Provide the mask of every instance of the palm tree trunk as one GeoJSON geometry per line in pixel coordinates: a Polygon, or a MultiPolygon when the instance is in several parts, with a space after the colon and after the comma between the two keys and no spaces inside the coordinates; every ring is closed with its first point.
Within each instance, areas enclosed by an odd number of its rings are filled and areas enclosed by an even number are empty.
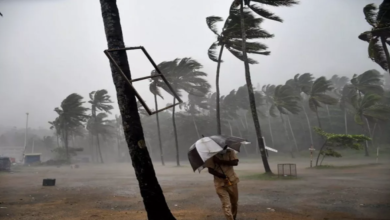
{"type": "Polygon", "coordinates": [[[326,106],[328,117],[330,128],[331,131],[333,131],[332,126],[332,122],[330,112],[327,104],[326,106]]]}
{"type": "Polygon", "coordinates": [[[243,3],[241,3],[240,10],[240,19],[242,39],[242,49],[245,71],[245,75],[248,92],[249,98],[250,107],[251,111],[257,138],[258,140],[258,146],[260,151],[265,172],[271,174],[272,172],[270,168],[266,154],[264,141],[262,137],[260,125],[257,113],[256,106],[255,98],[254,94],[253,87],[251,80],[250,70],[248,60],[246,49],[246,32],[245,27],[244,14],[243,3]]]}
{"type": "Polygon", "coordinates": [[[311,126],[310,121],[305,108],[302,102],[302,107],[306,118],[309,130],[311,145],[313,146],[314,144],[312,132],[312,130],[311,126]]]}
{"type": "MultiPolygon", "coordinates": [[[[115,87],[117,92],[117,98],[119,107],[123,120],[123,128],[136,176],[139,183],[140,190],[143,200],[148,220],[176,220],[172,214],[167,204],[161,188],[156,177],[156,174],[147,148],[145,144],[143,132],[134,92],[123,77],[120,72],[112,62],[111,64],[111,70],[115,87]]],[[[124,48],[123,36],[120,21],[119,11],[116,4],[116,0],[100,0],[105,32],[109,49],[120,48],[124,48]]],[[[123,72],[127,78],[131,80],[131,75],[126,52],[124,51],[111,52],[111,55],[123,72]]]]}
{"type": "Polygon", "coordinates": [[[268,117],[268,122],[270,134],[272,143],[272,146],[276,145],[274,143],[274,139],[272,130],[270,117],[268,117]]]}
{"type": "Polygon", "coordinates": [[[292,129],[291,123],[288,115],[287,117],[289,126],[294,142],[294,143],[296,147],[297,152],[299,152],[299,150],[296,139],[294,133],[292,129]]]}
{"type": "MultiPolygon", "coordinates": [[[[381,36],[381,40],[382,46],[385,52],[386,57],[388,66],[390,69],[390,57],[388,49],[386,43],[386,38],[383,36],[381,36]]],[[[390,74],[390,71],[388,71],[389,72],[390,74]]]]}
{"type": "MultiPolygon", "coordinates": [[[[280,113],[280,117],[284,128],[286,137],[288,141],[288,145],[292,144],[290,143],[291,141],[289,137],[287,127],[285,122],[284,121],[282,114],[279,112],[280,113]]],[[[291,151],[290,153],[292,158],[294,158],[293,149],[292,145],[291,147],[291,151]]]]}
{"type": "Polygon", "coordinates": [[[68,130],[67,126],[65,126],[64,137],[64,141],[66,153],[66,156],[67,162],[70,162],[69,154],[68,145],[68,130]]]}
{"type": "Polygon", "coordinates": [[[57,133],[56,137],[57,141],[57,147],[60,147],[59,140],[59,135],[57,133]]]}
{"type": "MultiPolygon", "coordinates": [[[[173,106],[172,111],[172,120],[174,132],[175,143],[176,151],[176,158],[177,166],[180,166],[179,149],[178,141],[177,130],[175,120],[175,106],[173,106]]],[[[175,105],[176,99],[174,96],[173,101],[173,105],[175,105]]]]}
{"type": "MultiPolygon", "coordinates": [[[[363,120],[364,125],[362,126],[363,128],[363,132],[366,134],[370,132],[366,131],[366,125],[367,127],[366,122],[366,120],[362,114],[361,117],[363,120]]],[[[368,141],[365,141],[365,156],[369,156],[368,145],[368,141]]],[[[368,136],[370,136],[369,134],[368,136]]]]}
{"type": "Polygon", "coordinates": [[[347,119],[347,113],[345,109],[344,111],[344,115],[345,129],[345,134],[348,134],[347,119]]]}
{"type": "Polygon", "coordinates": [[[99,134],[96,135],[97,143],[97,148],[100,160],[101,163],[104,163],[101,151],[100,145],[99,134]]]}
{"type": "MultiPolygon", "coordinates": [[[[158,137],[160,152],[160,156],[162,165],[165,166],[163,154],[163,150],[161,138],[161,133],[160,126],[159,115],[158,113],[154,114],[156,115],[157,127],[158,137]]],[[[158,109],[157,96],[158,95],[154,94],[155,108],[157,112],[158,109]]]]}
{"type": "Polygon", "coordinates": [[[319,128],[321,128],[322,130],[322,128],[319,116],[318,111],[318,109],[316,109],[316,112],[315,110],[317,118],[319,126],[319,128]]]}
{"type": "Polygon", "coordinates": [[[194,114],[191,114],[192,119],[197,135],[198,138],[201,138],[200,133],[199,135],[199,131],[195,120],[194,114]]]}
{"type": "Polygon", "coordinates": [[[233,132],[232,127],[230,121],[228,121],[229,126],[230,130],[231,137],[232,135],[233,137],[233,132]]]}
{"type": "Polygon", "coordinates": [[[220,110],[220,96],[219,81],[220,69],[222,53],[223,53],[224,46],[222,43],[219,55],[217,67],[216,80],[216,107],[217,125],[217,134],[220,135],[221,135],[221,127],[220,110]]]}

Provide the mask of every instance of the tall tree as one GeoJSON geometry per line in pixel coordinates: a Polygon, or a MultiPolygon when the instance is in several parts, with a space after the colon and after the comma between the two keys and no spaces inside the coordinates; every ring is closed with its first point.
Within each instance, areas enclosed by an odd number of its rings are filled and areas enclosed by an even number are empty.
{"type": "Polygon", "coordinates": [[[88,120],[87,125],[87,129],[91,134],[96,136],[97,140],[98,152],[100,160],[101,163],[105,163],[104,162],[100,145],[100,142],[99,135],[104,137],[109,136],[109,137],[113,136],[115,132],[114,129],[115,129],[107,118],[109,116],[105,113],[99,113],[94,117],[92,117],[88,120]]]}
{"type": "MultiPolygon", "coordinates": [[[[362,125],[362,127],[367,136],[371,136],[369,130],[369,119],[373,120],[382,120],[382,121],[390,119],[390,106],[386,105],[380,104],[382,97],[376,94],[369,94],[362,96],[354,95],[351,99],[351,103],[355,111],[354,119],[357,124],[362,125]]],[[[369,156],[368,147],[366,143],[365,148],[365,152],[366,156],[369,156]]]]}
{"type": "Polygon", "coordinates": [[[325,79],[327,78],[323,77],[319,77],[314,81],[310,90],[308,103],[311,110],[316,113],[317,118],[319,126],[322,129],[321,123],[318,112],[318,108],[323,106],[320,104],[330,105],[334,105],[338,103],[337,99],[327,94],[325,94],[333,89],[331,81],[325,79]]]}
{"type": "MultiPolygon", "coordinates": [[[[167,204],[161,188],[158,182],[148,150],[145,144],[143,132],[134,92],[130,87],[117,68],[111,63],[111,68],[114,84],[116,89],[119,108],[122,116],[124,133],[128,146],[132,162],[139,185],[141,193],[147,214],[149,220],[175,220],[167,204]]],[[[120,48],[124,48],[123,36],[120,21],[119,11],[116,4],[116,0],[100,0],[103,20],[108,46],[109,49],[120,48]]],[[[117,63],[127,77],[131,79],[130,69],[126,52],[124,51],[111,52],[113,58],[117,63]]]]}
{"type": "Polygon", "coordinates": [[[382,78],[383,76],[376,70],[369,70],[359,75],[355,74],[354,74],[353,78],[350,81],[352,85],[355,92],[361,97],[361,95],[372,93],[377,95],[382,96],[384,91],[383,88],[383,83],[382,78]]]}
{"type": "Polygon", "coordinates": [[[89,93],[89,97],[90,97],[89,103],[91,104],[91,110],[92,116],[90,120],[89,121],[89,128],[88,130],[92,132],[92,135],[95,135],[97,143],[97,148],[99,155],[101,164],[102,162],[103,164],[103,160],[101,152],[100,145],[99,135],[98,128],[93,128],[90,126],[99,126],[103,123],[100,119],[96,118],[97,116],[97,111],[102,111],[108,113],[112,113],[109,111],[113,109],[111,98],[108,94],[107,90],[103,89],[101,90],[93,91],[89,93]]]}
{"type": "MultiPolygon", "coordinates": [[[[210,16],[206,18],[206,22],[209,28],[217,37],[217,41],[212,44],[208,50],[208,56],[212,61],[217,62],[216,83],[216,106],[217,128],[217,133],[221,135],[220,102],[220,91],[219,87],[220,69],[222,61],[222,55],[224,48],[225,48],[235,56],[240,59],[243,59],[242,55],[241,40],[240,38],[241,34],[241,29],[235,27],[240,27],[240,16],[236,13],[232,13],[226,20],[221,32],[218,31],[216,24],[224,20],[220,17],[214,16],[210,16]],[[218,46],[220,48],[218,54],[218,46]]],[[[268,55],[267,46],[258,42],[247,42],[247,53],[259,54],[268,55]]],[[[262,19],[254,17],[251,13],[247,12],[244,17],[246,25],[247,30],[258,27],[262,21],[262,19]]],[[[263,32],[263,36],[271,37],[273,36],[263,32]]],[[[250,59],[250,63],[258,63],[255,61],[250,59]]]]}
{"type": "Polygon", "coordinates": [[[50,128],[52,131],[53,129],[56,136],[57,143],[57,147],[60,147],[59,140],[62,134],[60,121],[59,117],[55,117],[57,118],[53,121],[49,121],[48,123],[50,124],[50,128]]]}
{"type": "MultiPolygon", "coordinates": [[[[157,96],[163,97],[161,94],[159,87],[157,86],[158,82],[156,77],[155,77],[151,79],[151,82],[149,87],[150,91],[154,96],[154,99],[155,109],[158,110],[158,105],[157,96]]],[[[158,112],[155,114],[157,125],[158,140],[160,152],[160,157],[162,165],[165,166],[164,158],[163,153],[163,149],[161,137],[161,130],[159,117],[159,113],[158,112]]],[[[151,73],[151,75],[153,75],[157,74],[155,69],[151,73]]],[[[160,64],[159,67],[160,68],[161,68],[160,64]]]]}
{"type": "Polygon", "coordinates": [[[287,85],[291,86],[294,90],[296,94],[296,96],[300,98],[303,111],[305,115],[307,121],[308,127],[312,147],[314,144],[313,139],[312,130],[309,118],[304,105],[304,97],[302,96],[309,95],[313,82],[314,77],[309,73],[305,73],[301,75],[300,74],[296,74],[293,79],[288,80],[286,83],[287,85]]]}
{"type": "MultiPolygon", "coordinates": [[[[185,58],[179,59],[179,58],[172,61],[164,62],[159,64],[163,73],[172,86],[180,96],[182,90],[190,94],[196,95],[199,94],[208,94],[210,87],[210,85],[204,77],[208,75],[200,70],[204,67],[200,63],[195,60],[191,58],[185,58]]],[[[180,166],[179,149],[175,116],[176,109],[175,106],[172,109],[172,121],[173,125],[175,142],[176,150],[176,158],[177,166],[180,166]]],[[[156,85],[163,89],[168,93],[172,94],[171,90],[159,79],[156,85]]],[[[176,98],[173,97],[173,104],[177,103],[176,102],[176,98]]]]}
{"type": "Polygon", "coordinates": [[[365,16],[366,21],[372,26],[372,30],[364,32],[359,35],[359,40],[360,39],[369,43],[368,52],[369,58],[381,66],[384,70],[388,71],[390,64],[390,57],[389,52],[387,46],[390,43],[388,39],[390,36],[390,12],[389,14],[390,7],[390,3],[388,0],[384,0],[380,7],[377,13],[377,7],[373,4],[368,4],[363,8],[363,12],[365,16]]]}
{"type": "Polygon", "coordinates": [[[64,142],[66,153],[67,160],[70,161],[69,154],[69,145],[68,141],[69,133],[71,129],[82,125],[82,123],[86,121],[88,117],[86,113],[89,109],[82,106],[84,102],[82,101],[83,97],[75,93],[73,93],[66,97],[62,102],[60,107],[55,108],[54,110],[58,115],[58,122],[63,133],[64,142]]]}
{"type": "MultiPolygon", "coordinates": [[[[272,99],[272,104],[270,108],[269,113],[271,116],[276,117],[278,112],[286,132],[286,138],[288,138],[288,134],[286,125],[283,118],[283,114],[287,116],[288,122],[290,126],[290,129],[297,149],[298,148],[296,141],[295,136],[292,130],[290,121],[288,115],[289,113],[294,114],[298,114],[300,111],[299,101],[299,97],[296,94],[291,86],[287,85],[279,85],[275,87],[274,92],[272,99]]],[[[294,157],[292,147],[291,148],[291,156],[294,157]]]]}

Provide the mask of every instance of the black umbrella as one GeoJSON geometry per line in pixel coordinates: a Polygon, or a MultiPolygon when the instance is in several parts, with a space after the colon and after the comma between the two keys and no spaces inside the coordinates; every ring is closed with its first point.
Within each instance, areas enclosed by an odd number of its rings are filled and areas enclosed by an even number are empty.
{"type": "Polygon", "coordinates": [[[242,138],[236,137],[231,137],[220,135],[214,135],[209,137],[204,137],[200,139],[190,147],[188,154],[188,158],[192,167],[194,171],[198,169],[199,171],[204,168],[203,166],[205,162],[216,154],[227,148],[230,148],[236,151],[240,152],[241,144],[247,144],[246,140],[242,138]]]}

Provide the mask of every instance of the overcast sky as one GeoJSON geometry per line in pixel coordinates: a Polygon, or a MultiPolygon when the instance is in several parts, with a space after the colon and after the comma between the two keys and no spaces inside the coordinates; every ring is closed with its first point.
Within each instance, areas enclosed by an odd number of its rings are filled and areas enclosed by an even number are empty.
{"type": "MultiPolygon", "coordinates": [[[[56,115],[54,110],[69,93],[77,93],[88,99],[89,92],[100,89],[107,89],[116,102],[116,94],[112,80],[108,60],[102,52],[107,48],[99,1],[92,0],[0,0],[0,12],[5,16],[0,18],[0,93],[2,98],[0,112],[0,126],[10,126],[23,127],[25,122],[25,112],[30,112],[30,127],[48,128],[47,121],[55,119],[56,115]]],[[[368,59],[366,43],[356,38],[360,33],[370,28],[363,17],[362,8],[369,3],[381,4],[381,0],[302,0],[300,4],[291,8],[269,8],[285,20],[281,23],[266,20],[261,27],[276,35],[273,39],[261,41],[268,45],[271,52],[269,57],[260,56],[254,57],[260,64],[251,66],[253,85],[280,84],[297,73],[311,72],[316,76],[342,74],[350,76],[373,68],[383,71],[374,63],[368,59]]],[[[227,17],[231,0],[148,0],[118,0],[118,4],[126,46],[144,46],[157,63],[183,57],[191,57],[202,63],[214,88],[216,64],[208,59],[207,50],[216,38],[206,25],[205,18],[211,15],[227,17]]],[[[223,56],[224,63],[221,68],[221,91],[224,95],[231,90],[245,84],[244,65],[227,52],[223,56]]],[[[133,52],[129,56],[133,78],[149,75],[152,69],[140,52],[133,52]]],[[[146,97],[148,105],[152,105],[152,98],[147,87],[148,82],[136,83],[136,88],[146,97]]],[[[113,115],[118,114],[117,103],[113,115]]]]}

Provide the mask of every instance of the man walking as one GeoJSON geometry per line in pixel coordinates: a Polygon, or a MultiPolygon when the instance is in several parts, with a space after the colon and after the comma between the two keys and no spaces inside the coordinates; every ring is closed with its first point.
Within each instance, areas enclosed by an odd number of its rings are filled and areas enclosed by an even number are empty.
{"type": "Polygon", "coordinates": [[[234,171],[233,166],[237,166],[239,161],[234,151],[226,148],[224,150],[208,160],[205,165],[208,169],[209,173],[214,176],[214,183],[217,195],[218,195],[222,203],[222,207],[227,220],[236,220],[237,213],[238,197],[238,190],[237,186],[239,179],[234,171]]]}

